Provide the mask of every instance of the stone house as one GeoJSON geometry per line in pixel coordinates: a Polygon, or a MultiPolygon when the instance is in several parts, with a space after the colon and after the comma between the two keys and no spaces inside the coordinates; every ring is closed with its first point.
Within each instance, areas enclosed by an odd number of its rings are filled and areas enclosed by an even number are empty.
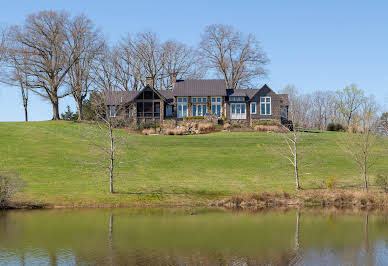
{"type": "Polygon", "coordinates": [[[106,101],[109,116],[125,119],[132,119],[138,123],[145,122],[161,123],[166,119],[182,120],[186,118],[202,116],[222,120],[227,120],[231,123],[237,123],[249,125],[256,121],[263,120],[276,120],[283,123],[288,122],[288,95],[275,93],[271,88],[265,85],[259,89],[228,89],[223,79],[201,80],[180,80],[172,79],[173,85],[171,89],[163,90],[158,90],[154,89],[152,78],[147,78],[147,85],[142,90],[136,91],[125,91],[115,92],[108,96],[106,101]]]}

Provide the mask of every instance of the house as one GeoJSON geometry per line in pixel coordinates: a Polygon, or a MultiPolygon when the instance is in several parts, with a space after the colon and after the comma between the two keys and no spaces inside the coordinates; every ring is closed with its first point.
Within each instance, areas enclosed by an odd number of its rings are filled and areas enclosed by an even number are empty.
{"type": "Polygon", "coordinates": [[[139,91],[125,91],[115,92],[107,97],[108,115],[111,117],[117,117],[125,119],[132,118],[138,123],[145,122],[152,122],[159,123],[166,119],[171,119],[182,120],[186,117],[190,117],[203,116],[216,119],[225,119],[233,123],[250,124],[253,122],[261,120],[276,120],[283,123],[287,122],[288,114],[288,95],[275,93],[271,88],[265,85],[259,89],[228,89],[223,79],[176,80],[176,75],[172,77],[173,84],[172,89],[164,90],[158,90],[154,89],[152,78],[147,78],[146,83],[146,87],[139,91]]]}

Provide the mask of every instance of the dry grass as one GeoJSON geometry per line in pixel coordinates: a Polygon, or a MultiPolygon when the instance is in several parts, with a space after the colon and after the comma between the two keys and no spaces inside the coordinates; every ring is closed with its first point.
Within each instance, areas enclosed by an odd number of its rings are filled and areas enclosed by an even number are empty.
{"type": "Polygon", "coordinates": [[[378,191],[370,192],[343,190],[315,190],[311,191],[302,191],[293,195],[285,192],[279,193],[265,193],[267,192],[242,195],[235,195],[231,197],[212,204],[212,205],[232,208],[239,207],[245,208],[247,207],[262,208],[287,206],[302,207],[309,207],[313,206],[328,207],[355,208],[363,209],[364,208],[377,208],[384,209],[388,207],[388,194],[378,191]]]}
{"type": "Polygon", "coordinates": [[[214,131],[215,127],[214,124],[210,123],[201,123],[198,125],[198,129],[200,133],[208,133],[214,131]]]}
{"type": "Polygon", "coordinates": [[[260,132],[270,132],[285,133],[289,131],[288,129],[283,126],[273,125],[256,125],[254,128],[255,131],[260,132]]]}
{"type": "Polygon", "coordinates": [[[148,128],[150,129],[146,129],[142,130],[142,134],[145,135],[155,134],[156,132],[155,128],[148,128]]]}
{"type": "Polygon", "coordinates": [[[186,132],[187,131],[183,128],[176,128],[172,129],[166,129],[164,132],[165,135],[184,135],[186,132]]]}

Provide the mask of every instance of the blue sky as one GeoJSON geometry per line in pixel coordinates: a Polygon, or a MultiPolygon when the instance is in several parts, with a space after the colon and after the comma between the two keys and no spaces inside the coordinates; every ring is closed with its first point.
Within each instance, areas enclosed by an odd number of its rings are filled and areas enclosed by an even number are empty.
{"type": "MultiPolygon", "coordinates": [[[[37,0],[36,1],[2,1],[0,12],[0,25],[21,24],[28,14],[47,9],[68,11],[74,14],[83,13],[94,21],[107,36],[112,43],[118,40],[125,34],[146,30],[151,30],[159,34],[161,40],[174,39],[194,46],[198,44],[201,33],[206,25],[217,23],[233,25],[242,32],[255,34],[271,61],[268,67],[269,73],[268,78],[261,80],[277,91],[289,84],[293,84],[305,93],[320,89],[340,89],[351,83],[356,83],[359,87],[376,96],[384,111],[388,109],[388,1],[265,1],[201,1],[151,1],[88,1],[84,0],[50,1],[37,0]]],[[[21,121],[25,118],[18,89],[0,86],[0,121],[21,121]]],[[[30,111],[30,120],[46,120],[51,118],[52,113],[50,104],[31,94],[30,111]]],[[[68,104],[74,106],[73,100],[69,97],[60,102],[61,112],[68,104]]]]}

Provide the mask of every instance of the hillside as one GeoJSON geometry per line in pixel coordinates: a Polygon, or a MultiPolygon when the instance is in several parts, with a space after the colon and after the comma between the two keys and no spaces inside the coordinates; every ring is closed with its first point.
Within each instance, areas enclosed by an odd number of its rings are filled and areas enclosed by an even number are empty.
{"type": "MultiPolygon", "coordinates": [[[[112,195],[108,193],[108,179],[107,172],[93,164],[99,156],[95,147],[90,145],[83,133],[89,130],[90,125],[66,122],[48,122],[11,123],[0,123],[0,167],[17,173],[23,178],[25,185],[24,190],[17,195],[17,201],[38,204],[77,206],[114,205],[125,205],[143,203],[172,203],[179,204],[205,202],[215,198],[261,191],[294,191],[294,178],[292,170],[284,159],[270,151],[272,146],[279,145],[281,137],[273,133],[230,133],[224,132],[204,135],[182,136],[154,136],[128,135],[128,144],[122,157],[124,162],[115,181],[116,194],[112,195]]],[[[362,182],[356,166],[338,147],[336,143],[337,134],[345,133],[319,132],[304,134],[306,143],[313,144],[313,152],[306,155],[306,159],[310,166],[302,170],[301,183],[304,189],[316,188],[330,177],[334,177],[339,186],[348,185],[358,185],[362,182]]],[[[370,181],[374,185],[374,176],[378,173],[388,173],[388,158],[385,156],[380,159],[371,171],[370,181]]],[[[388,142],[385,138],[379,148],[383,150],[388,148],[388,142]]],[[[121,134],[129,134],[122,129],[121,134]]]]}

